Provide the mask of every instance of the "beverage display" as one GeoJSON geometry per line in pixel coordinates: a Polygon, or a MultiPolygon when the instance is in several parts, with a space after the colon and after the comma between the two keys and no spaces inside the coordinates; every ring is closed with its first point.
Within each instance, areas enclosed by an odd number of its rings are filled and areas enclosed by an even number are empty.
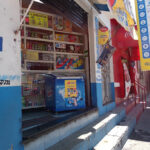
{"type": "Polygon", "coordinates": [[[44,90],[45,81],[43,76],[39,74],[22,74],[22,104],[24,108],[27,107],[34,107],[45,106],[45,99],[44,94],[45,88],[44,90]]]}

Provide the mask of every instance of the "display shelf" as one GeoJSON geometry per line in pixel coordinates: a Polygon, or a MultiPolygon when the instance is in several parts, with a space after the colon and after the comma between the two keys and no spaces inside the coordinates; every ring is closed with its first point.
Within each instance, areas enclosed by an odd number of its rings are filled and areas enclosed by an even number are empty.
{"type": "Polygon", "coordinates": [[[25,24],[24,26],[27,28],[31,28],[41,30],[45,30],[57,33],[69,34],[74,35],[84,36],[84,34],[77,32],[72,32],[60,31],[54,30],[51,28],[47,28],[35,26],[25,24]]]}
{"type": "Polygon", "coordinates": [[[36,108],[42,108],[46,106],[44,105],[40,105],[42,106],[34,106],[22,107],[23,110],[36,108]]]}
{"type": "Polygon", "coordinates": [[[26,37],[22,36],[21,38],[23,39],[35,41],[47,42],[51,42],[51,43],[55,41],[51,40],[38,38],[26,37]]]}
{"type": "Polygon", "coordinates": [[[22,69],[22,72],[25,73],[36,73],[45,74],[43,73],[48,74],[49,74],[53,72],[54,71],[48,70],[30,70],[22,69]]]}
{"type": "Polygon", "coordinates": [[[54,61],[50,61],[38,60],[29,60],[25,59],[25,62],[29,62],[38,63],[36,62],[43,63],[54,63],[54,61]]]}
{"type": "Polygon", "coordinates": [[[73,53],[61,52],[56,52],[56,54],[60,54],[61,56],[61,54],[65,55],[69,55],[80,56],[84,56],[84,54],[78,53],[73,53]]]}
{"type": "MultiPolygon", "coordinates": [[[[31,12],[38,13],[45,15],[52,16],[57,16],[57,15],[50,13],[40,11],[36,10],[30,9],[31,12]]],[[[27,9],[26,8],[22,8],[22,10],[26,11],[27,9]]]]}
{"type": "Polygon", "coordinates": [[[83,43],[79,43],[71,42],[61,41],[55,40],[55,43],[60,43],[73,45],[85,45],[83,43]]]}
{"type": "Polygon", "coordinates": [[[79,72],[85,72],[85,70],[83,69],[78,70],[76,69],[77,70],[73,69],[75,70],[71,69],[66,70],[62,69],[58,70],[59,69],[53,70],[28,70],[22,69],[22,72],[25,73],[35,73],[46,74],[57,73],[61,72],[59,73],[66,72],[64,73],[68,73],[72,72],[70,73],[74,72],[79,73],[77,72],[81,73],[79,72]]]}
{"type": "MultiPolygon", "coordinates": [[[[77,56],[78,57],[83,56],[85,55],[81,52],[84,48],[84,41],[82,44],[80,41],[80,37],[83,37],[84,39],[84,34],[76,32],[60,31],[57,30],[54,25],[54,22],[52,22],[52,26],[50,28],[46,27],[35,26],[31,24],[28,23],[30,22],[24,22],[24,24],[22,26],[23,30],[22,35],[22,39],[24,39],[24,45],[25,49],[27,52],[31,51],[31,52],[35,52],[39,53],[40,57],[42,55],[48,54],[54,58],[52,59],[48,59],[53,61],[48,61],[45,59],[47,61],[41,60],[36,60],[38,59],[33,60],[25,56],[28,55],[24,53],[24,66],[22,72],[33,73],[47,73],[60,72],[64,73],[73,72],[83,72],[86,70],[82,69],[57,69],[57,56],[60,55],[64,55],[70,59],[74,56],[74,57],[77,56]],[[47,70],[42,70],[42,67],[41,70],[26,70],[28,69],[26,68],[31,69],[27,67],[28,63],[31,63],[31,67],[35,63],[47,63],[46,66],[50,64],[50,65],[54,65],[52,66],[52,70],[48,68],[47,70]],[[40,38],[28,35],[27,33],[32,31],[29,30],[33,30],[34,32],[38,32],[38,30],[41,32],[47,33],[48,34],[53,36],[49,39],[40,38]],[[57,39],[56,36],[57,34],[61,34],[66,35],[69,37],[72,35],[79,37],[77,39],[79,40],[73,40],[77,42],[68,42],[72,40],[61,41],[61,39],[57,39]],[[42,50],[33,46],[37,43],[38,47],[45,45],[50,45],[52,51],[45,51],[48,49],[42,50]],[[65,44],[66,46],[66,50],[63,51],[65,51],[64,53],[61,49],[61,46],[60,47],[60,51],[55,48],[59,48],[55,46],[58,42],[58,44],[65,44]],[[71,47],[74,47],[74,50],[72,51],[71,47]],[[77,47],[80,47],[80,50],[78,50],[79,48],[77,47]],[[72,53],[73,51],[77,53],[72,53]],[[30,48],[32,47],[33,49],[30,48]],[[33,41],[33,45],[32,43],[33,41]],[[75,50],[76,48],[76,52],[75,50]]],[[[57,15],[46,13],[44,13],[39,11],[29,10],[32,12],[43,14],[50,16],[52,16],[52,19],[57,16],[57,15]]],[[[64,58],[60,58],[62,62],[64,58]]],[[[35,64],[35,68],[32,69],[36,69],[37,69],[35,64]]],[[[29,15],[27,15],[27,16],[29,20],[29,15]]],[[[29,53],[32,57],[32,53],[31,54],[29,53]]],[[[35,58],[37,55],[36,53],[35,58]]]]}
{"type": "MultiPolygon", "coordinates": [[[[23,98],[22,100],[23,104],[22,109],[25,110],[32,109],[36,109],[45,107],[45,103],[44,99],[45,95],[44,92],[45,88],[44,83],[40,83],[34,84],[33,80],[37,78],[44,79],[43,77],[47,74],[57,74],[74,75],[85,74],[84,63],[84,53],[83,55],[84,47],[84,34],[76,32],[68,32],[69,30],[72,31],[72,25],[71,28],[67,28],[65,22],[64,18],[55,14],[43,13],[40,11],[29,10],[32,12],[39,13],[38,15],[33,13],[28,13],[26,18],[22,26],[21,39],[22,37],[22,59],[23,57],[22,66],[22,77],[24,76],[22,82],[23,94],[23,98]],[[47,15],[48,19],[48,25],[40,23],[40,18],[35,24],[34,15],[42,18],[42,14],[47,15]],[[59,25],[61,27],[56,27],[57,23],[55,20],[61,18],[63,19],[59,25]],[[30,86],[28,88],[28,80],[32,81],[30,86]],[[63,31],[57,31],[63,26],[63,31]],[[65,63],[66,58],[68,61],[65,63]],[[37,95],[32,94],[33,92],[37,95]],[[61,38],[61,34],[63,38],[65,39],[61,38]],[[73,41],[75,42],[68,42],[73,41]]],[[[25,10],[27,9],[22,9],[25,10]]]]}
{"type": "Polygon", "coordinates": [[[43,51],[45,50],[41,51],[43,50],[38,50],[26,49],[26,50],[34,52],[43,53],[53,54],[55,52],[51,51],[45,51],[47,50],[43,51]]]}
{"type": "Polygon", "coordinates": [[[78,70],[80,69],[67,69],[69,70],[65,69],[57,69],[54,71],[52,71],[58,73],[61,72],[59,73],[64,72],[68,73],[67,72],[69,73],[72,72],[70,73],[75,72],[85,72],[85,70],[83,69],[78,70]]]}
{"type": "Polygon", "coordinates": [[[44,84],[42,83],[30,83],[32,84],[28,83],[22,83],[22,85],[28,85],[26,84],[30,85],[33,84],[31,85],[36,85],[37,87],[37,84],[44,84]]]}
{"type": "Polygon", "coordinates": [[[85,36],[81,33],[75,32],[71,32],[59,31],[56,30],[53,32],[58,33],[69,34],[74,35],[76,35],[85,36]]]}
{"type": "Polygon", "coordinates": [[[35,26],[25,24],[24,26],[27,28],[31,28],[40,30],[44,30],[53,32],[54,30],[51,28],[47,28],[35,26]]]}

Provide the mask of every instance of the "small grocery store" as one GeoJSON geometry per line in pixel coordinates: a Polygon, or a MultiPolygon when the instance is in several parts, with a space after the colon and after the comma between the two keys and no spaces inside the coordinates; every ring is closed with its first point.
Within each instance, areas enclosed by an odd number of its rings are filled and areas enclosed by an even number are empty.
{"type": "MultiPolygon", "coordinates": [[[[46,4],[34,2],[22,25],[21,32],[21,47],[22,87],[22,109],[23,121],[22,126],[23,134],[23,138],[26,139],[33,134],[37,132],[42,125],[47,127],[50,124],[54,124],[58,120],[65,120],[70,117],[75,115],[77,113],[86,111],[90,106],[89,68],[87,28],[87,13],[73,1],[69,1],[65,3],[61,2],[47,1],[46,4]],[[70,4],[70,9],[65,11],[65,10],[70,4]]],[[[31,1],[29,0],[23,0],[22,3],[21,15],[24,16],[31,1]]]]}

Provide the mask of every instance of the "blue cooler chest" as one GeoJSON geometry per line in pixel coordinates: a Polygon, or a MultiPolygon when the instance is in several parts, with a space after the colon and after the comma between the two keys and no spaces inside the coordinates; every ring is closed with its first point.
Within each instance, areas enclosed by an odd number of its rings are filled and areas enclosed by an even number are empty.
{"type": "Polygon", "coordinates": [[[56,112],[65,111],[70,110],[81,109],[85,108],[85,82],[83,77],[81,76],[67,76],[51,75],[47,75],[45,81],[45,88],[46,94],[45,92],[46,100],[46,107],[50,110],[56,112]]]}

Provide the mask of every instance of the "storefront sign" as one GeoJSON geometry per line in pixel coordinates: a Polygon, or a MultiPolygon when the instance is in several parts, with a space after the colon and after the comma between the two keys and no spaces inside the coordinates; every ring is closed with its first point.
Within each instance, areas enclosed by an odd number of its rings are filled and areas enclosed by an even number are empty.
{"type": "Polygon", "coordinates": [[[29,12],[29,24],[35,26],[44,27],[48,28],[48,16],[46,15],[41,14],[32,12],[29,12]]]}
{"type": "Polygon", "coordinates": [[[130,27],[134,26],[134,22],[132,10],[131,4],[129,0],[108,0],[108,5],[115,19],[128,31],[132,31],[132,28],[130,27]]]}
{"type": "Polygon", "coordinates": [[[73,97],[77,97],[77,93],[76,84],[76,80],[65,80],[65,98],[73,97]]]}
{"type": "Polygon", "coordinates": [[[102,45],[106,44],[109,38],[109,31],[107,27],[103,27],[99,29],[98,34],[98,42],[101,46],[102,45]]]}
{"type": "Polygon", "coordinates": [[[0,53],[2,51],[3,47],[3,39],[4,38],[0,37],[0,53]]]}
{"type": "Polygon", "coordinates": [[[136,5],[136,11],[137,21],[138,31],[139,43],[140,53],[140,57],[141,67],[142,71],[146,71],[150,70],[150,12],[149,14],[150,10],[150,0],[137,0],[135,1],[136,5]]]}

